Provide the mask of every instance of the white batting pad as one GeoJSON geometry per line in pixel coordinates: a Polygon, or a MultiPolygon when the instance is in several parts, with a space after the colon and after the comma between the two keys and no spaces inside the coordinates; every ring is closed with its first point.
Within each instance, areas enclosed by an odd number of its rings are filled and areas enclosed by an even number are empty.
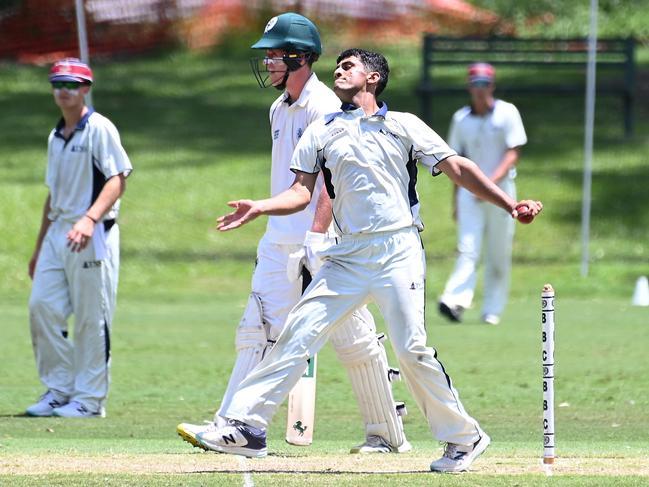
{"type": "Polygon", "coordinates": [[[385,350],[375,334],[376,327],[372,316],[365,307],[355,313],[332,333],[330,340],[340,360],[346,367],[358,405],[366,426],[366,436],[374,435],[383,437],[395,450],[406,440],[401,419],[397,412],[389,378],[389,369],[385,350]]]}
{"type": "Polygon", "coordinates": [[[251,293],[243,316],[237,329],[236,340],[237,357],[225,392],[219,409],[216,413],[214,420],[217,425],[224,424],[223,419],[220,415],[221,411],[226,411],[239,385],[256,365],[260,363],[266,353],[273,345],[268,341],[263,322],[261,302],[256,293],[251,293]]]}

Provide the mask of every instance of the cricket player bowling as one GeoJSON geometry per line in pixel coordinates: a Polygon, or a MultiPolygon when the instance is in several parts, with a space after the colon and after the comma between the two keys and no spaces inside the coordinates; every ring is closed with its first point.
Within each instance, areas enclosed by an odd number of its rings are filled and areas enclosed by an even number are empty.
{"type": "Polygon", "coordinates": [[[266,455],[265,430],[277,409],[304,371],[304,362],[318,351],[350,312],[371,301],[375,302],[383,314],[392,344],[406,382],[427,420],[433,438],[446,443],[444,455],[431,463],[430,470],[438,472],[464,472],[490,443],[490,438],[466,411],[435,349],[428,346],[425,325],[425,258],[420,233],[423,229],[415,183],[419,166],[434,176],[444,173],[457,185],[466,187],[479,197],[505,209],[513,218],[523,214],[532,218],[542,210],[542,203],[533,200],[515,201],[486,177],[472,161],[456,154],[433,130],[412,114],[389,111],[387,105],[377,99],[387,84],[389,71],[387,60],[380,54],[360,49],[350,49],[340,54],[334,74],[334,91],[343,102],[340,110],[309,126],[297,145],[290,165],[296,176],[290,189],[268,199],[255,201],[246,199],[228,202],[234,211],[217,219],[220,231],[232,230],[262,215],[284,215],[299,211],[309,204],[320,171],[324,174],[326,189],[332,201],[334,225],[339,236],[336,243],[321,253],[324,263],[288,317],[286,326],[272,350],[238,387],[228,407],[220,412],[230,421],[227,426],[199,435],[201,441],[209,442],[217,451],[254,457],[266,455]]]}

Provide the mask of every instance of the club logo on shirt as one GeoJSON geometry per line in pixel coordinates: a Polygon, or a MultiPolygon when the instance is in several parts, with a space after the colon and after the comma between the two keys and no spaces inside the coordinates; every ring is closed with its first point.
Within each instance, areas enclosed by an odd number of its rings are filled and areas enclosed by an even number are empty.
{"type": "Polygon", "coordinates": [[[77,145],[73,145],[71,149],[72,152],[88,152],[88,147],[86,146],[77,145]]]}
{"type": "Polygon", "coordinates": [[[97,260],[95,261],[86,261],[84,262],[82,267],[85,269],[92,268],[96,268],[101,267],[102,262],[100,261],[102,260],[97,260]]]}
{"type": "Polygon", "coordinates": [[[279,136],[280,130],[278,129],[273,132],[273,140],[277,140],[279,136]]]}
{"type": "Polygon", "coordinates": [[[338,127],[333,129],[329,132],[329,137],[333,138],[345,132],[345,129],[343,128],[338,127]]]}
{"type": "Polygon", "coordinates": [[[298,128],[297,133],[297,138],[300,139],[304,132],[302,128],[298,128]]]}
{"type": "Polygon", "coordinates": [[[383,128],[381,128],[380,130],[379,128],[379,133],[383,134],[384,135],[389,135],[398,140],[398,136],[395,134],[383,128]]]}

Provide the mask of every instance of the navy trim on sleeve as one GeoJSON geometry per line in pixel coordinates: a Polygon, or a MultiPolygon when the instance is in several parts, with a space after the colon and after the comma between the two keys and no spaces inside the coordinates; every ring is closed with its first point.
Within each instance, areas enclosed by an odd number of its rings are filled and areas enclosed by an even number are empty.
{"type": "Polygon", "coordinates": [[[419,201],[417,195],[416,187],[418,171],[416,163],[416,159],[413,158],[413,150],[411,146],[408,156],[407,167],[407,171],[409,176],[408,189],[409,202],[411,208],[416,205],[419,201]]]}
{"type": "Polygon", "coordinates": [[[335,193],[334,186],[332,182],[332,174],[330,169],[326,165],[326,159],[323,158],[320,164],[321,170],[323,174],[324,184],[330,199],[335,199],[335,193]]]}

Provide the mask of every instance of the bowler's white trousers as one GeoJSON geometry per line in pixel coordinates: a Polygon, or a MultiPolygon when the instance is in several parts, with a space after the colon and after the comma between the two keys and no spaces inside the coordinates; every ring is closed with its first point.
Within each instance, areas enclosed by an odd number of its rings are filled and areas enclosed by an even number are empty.
{"type": "MultiPolygon", "coordinates": [[[[470,307],[473,300],[477,277],[477,271],[484,239],[484,295],[482,309],[482,315],[492,314],[501,315],[506,305],[509,292],[511,268],[512,248],[515,225],[514,219],[504,210],[490,203],[481,200],[465,189],[459,188],[457,196],[458,254],[454,269],[447,282],[440,300],[450,306],[470,307]]],[[[499,182],[499,187],[515,200],[516,192],[514,180],[506,178],[499,182]]]]}
{"type": "Polygon", "coordinates": [[[110,358],[110,332],[116,301],[119,264],[119,228],[116,223],[106,234],[106,254],[104,259],[97,259],[92,239],[83,251],[77,253],[70,250],[66,236],[74,223],[62,221],[53,221],[50,226],[42,244],[35,271],[29,306],[32,342],[39,376],[42,383],[59,398],[78,401],[83,404],[91,411],[98,411],[103,407],[108,393],[110,358]],[[72,313],[75,317],[72,341],[68,335],[68,319],[72,313]]]}
{"type": "Polygon", "coordinates": [[[375,301],[384,316],[392,344],[407,384],[428,421],[432,433],[438,440],[467,445],[479,440],[480,432],[477,422],[465,411],[453,386],[441,363],[436,358],[436,350],[427,346],[424,318],[425,288],[425,259],[417,228],[411,227],[398,231],[346,237],[327,251],[323,266],[288,317],[286,325],[273,349],[240,385],[224,415],[259,428],[265,428],[279,407],[305,370],[307,359],[315,354],[326,342],[331,333],[350,313],[370,301],[375,301]]]}

